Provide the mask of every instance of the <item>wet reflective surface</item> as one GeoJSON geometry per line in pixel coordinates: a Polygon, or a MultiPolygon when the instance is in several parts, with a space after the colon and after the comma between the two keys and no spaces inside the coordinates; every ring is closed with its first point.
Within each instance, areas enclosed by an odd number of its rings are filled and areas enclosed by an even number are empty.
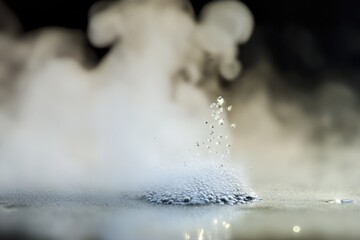
{"type": "Polygon", "coordinates": [[[258,189],[262,200],[253,204],[230,206],[211,205],[207,206],[171,206],[151,204],[133,199],[125,195],[87,194],[72,195],[46,194],[31,194],[1,195],[0,219],[1,237],[12,237],[44,239],[255,239],[259,238],[276,239],[330,239],[359,239],[360,235],[359,220],[360,222],[359,192],[324,192],[298,187],[280,189],[274,188],[258,189]]]}

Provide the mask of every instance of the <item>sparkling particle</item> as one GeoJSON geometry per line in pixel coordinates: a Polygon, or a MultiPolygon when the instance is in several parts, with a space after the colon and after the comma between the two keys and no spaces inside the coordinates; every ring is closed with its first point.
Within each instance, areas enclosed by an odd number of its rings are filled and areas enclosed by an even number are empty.
{"type": "Polygon", "coordinates": [[[231,105],[227,107],[227,110],[230,111],[232,110],[232,105],[231,105]]]}
{"type": "Polygon", "coordinates": [[[301,230],[302,229],[298,226],[294,226],[293,229],[293,230],[295,233],[299,233],[301,230]]]}
{"type": "Polygon", "coordinates": [[[185,240],[189,240],[190,239],[190,235],[186,234],[185,235],[185,240]]]}
{"type": "Polygon", "coordinates": [[[220,95],[217,100],[218,104],[222,105],[224,102],[224,100],[220,95]]]}

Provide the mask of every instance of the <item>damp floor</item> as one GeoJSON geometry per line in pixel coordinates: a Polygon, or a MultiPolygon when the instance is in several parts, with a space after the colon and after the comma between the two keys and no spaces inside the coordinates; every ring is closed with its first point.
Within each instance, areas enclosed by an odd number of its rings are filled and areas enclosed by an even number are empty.
{"type": "Polygon", "coordinates": [[[169,206],[155,205],[142,202],[122,194],[80,194],[30,193],[0,194],[0,239],[8,238],[17,239],[131,239],[213,239],[217,240],[226,239],[360,239],[360,191],[354,191],[334,192],[302,187],[270,187],[262,186],[257,189],[261,201],[246,205],[224,206],[215,205],[205,206],[169,206]]]}

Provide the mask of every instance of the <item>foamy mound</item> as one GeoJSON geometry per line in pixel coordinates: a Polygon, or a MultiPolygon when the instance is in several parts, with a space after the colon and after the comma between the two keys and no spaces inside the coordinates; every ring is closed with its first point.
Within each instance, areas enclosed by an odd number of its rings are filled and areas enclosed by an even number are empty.
{"type": "Polygon", "coordinates": [[[152,189],[141,196],[142,199],[152,203],[171,205],[190,205],[225,204],[229,205],[250,203],[256,201],[256,196],[249,188],[245,186],[244,181],[236,171],[228,166],[214,162],[203,166],[194,167],[174,170],[164,175],[159,179],[162,184],[156,184],[152,189]]]}
{"type": "Polygon", "coordinates": [[[256,198],[253,192],[245,186],[243,177],[241,178],[242,174],[229,164],[231,141],[228,135],[228,129],[237,127],[234,123],[228,124],[225,112],[232,109],[231,105],[226,107],[225,101],[220,95],[216,101],[209,106],[212,110],[211,119],[205,121],[205,125],[208,129],[209,133],[209,138],[203,141],[198,141],[196,145],[197,160],[193,156],[188,166],[185,161],[183,166],[179,167],[172,166],[172,168],[167,167],[163,171],[156,173],[158,183],[152,184],[155,185],[140,198],[152,203],[174,205],[192,205],[215,204],[226,204],[230,205],[247,203],[255,201],[256,198]]]}

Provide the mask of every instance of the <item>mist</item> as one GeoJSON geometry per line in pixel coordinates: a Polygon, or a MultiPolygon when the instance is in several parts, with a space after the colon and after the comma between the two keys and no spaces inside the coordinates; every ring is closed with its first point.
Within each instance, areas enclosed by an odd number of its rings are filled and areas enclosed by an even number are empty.
{"type": "MultiPolygon", "coordinates": [[[[184,1],[122,1],[105,5],[101,3],[94,5],[89,14],[88,36],[91,43],[99,47],[111,47],[110,51],[97,66],[91,67],[91,53],[87,53],[84,44],[84,37],[79,32],[58,28],[46,28],[27,34],[4,29],[1,35],[4,63],[4,69],[1,73],[3,88],[1,111],[0,182],[2,190],[26,189],[55,190],[131,190],[153,178],[165,167],[181,167],[184,172],[192,172],[183,166],[187,164],[194,168],[200,162],[211,167],[212,162],[205,146],[198,147],[198,142],[206,141],[210,130],[203,124],[211,118],[210,99],[206,90],[198,85],[200,81],[206,81],[204,71],[209,54],[214,65],[211,75],[219,74],[231,80],[241,72],[241,66],[236,57],[236,45],[247,41],[252,31],[253,23],[251,14],[244,4],[228,1],[209,4],[204,10],[199,21],[195,20],[184,1]]],[[[7,17],[7,26],[16,25],[16,17],[7,17]]],[[[230,128],[229,122],[227,127],[222,127],[222,134],[227,136],[230,128]]]]}
{"type": "MultiPolygon", "coordinates": [[[[188,1],[159,1],[126,1],[95,4],[90,11],[86,36],[76,30],[51,26],[24,34],[15,15],[2,3],[2,22],[0,40],[1,56],[0,89],[1,119],[0,172],[1,188],[89,189],[128,190],[154,179],[163,169],[174,168],[186,172],[212,164],[217,168],[219,163],[203,143],[209,138],[209,128],[203,123],[211,119],[210,104],[219,96],[223,96],[227,106],[232,105],[232,111],[226,111],[224,118],[226,123],[219,134],[228,135],[232,148],[227,163],[235,165],[243,182],[260,182],[290,182],[339,188],[359,183],[355,167],[359,143],[358,93],[340,81],[347,77],[328,69],[323,70],[321,78],[326,79],[314,90],[301,91],[285,83],[292,75],[278,68],[271,56],[271,51],[264,41],[266,29],[256,28],[252,38],[255,23],[253,15],[243,3],[234,1],[220,1],[207,4],[196,17],[188,1]],[[86,39],[95,47],[110,49],[98,64],[94,59],[94,55],[87,46],[86,39]],[[252,56],[242,50],[242,45],[252,52],[252,56]],[[229,127],[235,123],[235,130],[229,127]]],[[[322,55],[306,55],[307,49],[316,49],[311,34],[299,28],[294,36],[304,40],[302,59],[307,63],[321,65],[322,55]]]]}

